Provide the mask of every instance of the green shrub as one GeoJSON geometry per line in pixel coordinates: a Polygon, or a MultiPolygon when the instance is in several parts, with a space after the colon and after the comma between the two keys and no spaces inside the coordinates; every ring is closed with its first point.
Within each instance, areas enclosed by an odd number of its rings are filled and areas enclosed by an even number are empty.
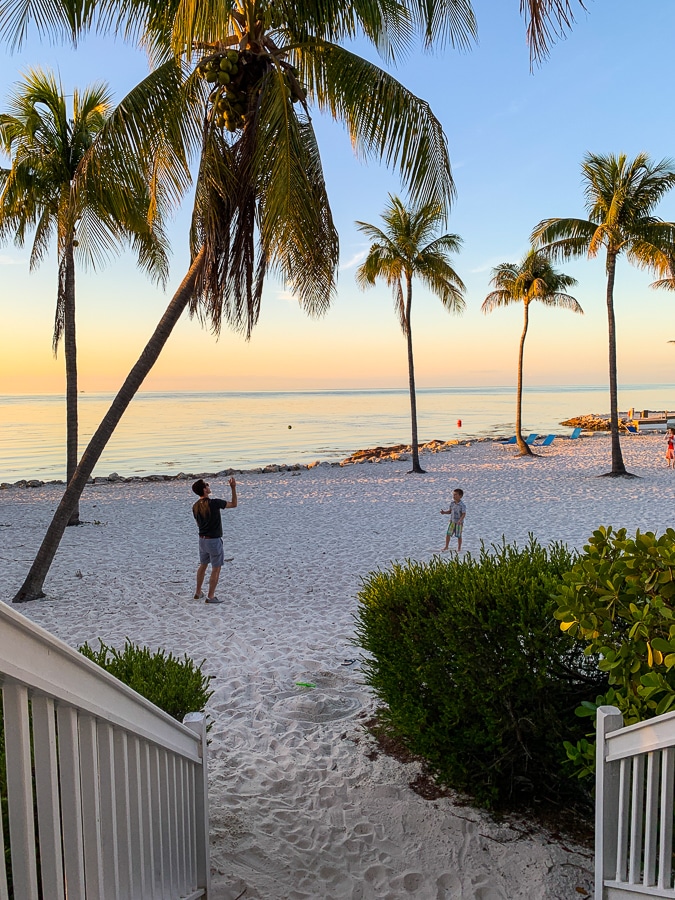
{"type": "MultiPolygon", "coordinates": [[[[598,656],[600,670],[607,673],[610,689],[591,701],[584,702],[576,712],[579,717],[594,717],[597,705],[616,705],[623,712],[625,724],[632,724],[675,709],[675,530],[669,529],[660,538],[650,532],[637,534],[629,539],[625,528],[615,532],[610,525],[594,532],[577,563],[564,577],[555,614],[563,631],[585,645],[585,653],[598,656]]],[[[578,775],[593,774],[593,743],[571,743],[565,747],[578,775]]]]}
{"type": "Polygon", "coordinates": [[[175,718],[180,721],[189,712],[202,711],[213,692],[209,688],[212,676],[204,675],[199,667],[186,655],[181,659],[160,649],[153,653],[148,648],[132,644],[127,638],[122,652],[107,645],[99,638],[99,649],[95,650],[86,643],[78,648],[81,653],[175,718]]]}
{"type": "Polygon", "coordinates": [[[368,575],[359,594],[356,631],[358,644],[372,656],[365,664],[366,680],[384,706],[382,720],[413,753],[423,756],[440,781],[468,793],[485,806],[501,806],[533,801],[587,800],[586,791],[562,771],[563,741],[582,737],[584,729],[573,710],[582,700],[593,698],[606,684],[595,663],[561,633],[552,615],[562,575],[572,567],[575,557],[561,544],[543,548],[531,537],[524,550],[505,544],[481,549],[478,558],[434,559],[428,564],[411,563],[368,575]]]}

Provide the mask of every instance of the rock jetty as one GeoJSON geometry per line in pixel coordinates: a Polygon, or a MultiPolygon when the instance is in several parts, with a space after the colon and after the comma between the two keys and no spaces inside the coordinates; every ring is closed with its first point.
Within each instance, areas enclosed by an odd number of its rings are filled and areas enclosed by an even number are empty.
{"type": "MultiPolygon", "coordinates": [[[[380,446],[357,451],[341,461],[340,466],[369,462],[374,462],[386,460],[408,460],[412,451],[411,445],[400,444],[389,446],[380,446]]],[[[419,444],[419,452],[442,452],[459,443],[458,440],[443,441],[438,439],[419,444]]]]}
{"type": "MultiPolygon", "coordinates": [[[[564,426],[575,427],[580,427],[588,431],[610,431],[610,420],[609,416],[603,416],[595,414],[586,414],[588,415],[577,416],[559,423],[564,426]]],[[[626,430],[628,424],[630,424],[630,420],[619,418],[619,430],[626,430]]]]}

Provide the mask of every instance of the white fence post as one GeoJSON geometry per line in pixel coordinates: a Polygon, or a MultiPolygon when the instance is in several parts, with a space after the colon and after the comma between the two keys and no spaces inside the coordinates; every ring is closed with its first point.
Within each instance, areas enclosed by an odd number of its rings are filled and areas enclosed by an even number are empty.
{"type": "Polygon", "coordinates": [[[617,866],[617,846],[619,819],[619,784],[620,772],[618,763],[606,763],[606,735],[623,727],[623,718],[619,710],[612,706],[600,706],[597,711],[596,730],[596,753],[595,840],[595,900],[604,900],[604,880],[615,878],[617,866]]]}
{"type": "Polygon", "coordinates": [[[206,731],[206,716],[202,713],[188,713],[183,720],[185,725],[201,736],[202,758],[201,777],[197,776],[195,787],[195,823],[197,850],[197,884],[205,890],[205,900],[210,900],[211,895],[210,880],[209,812],[208,793],[208,755],[206,731]]]}

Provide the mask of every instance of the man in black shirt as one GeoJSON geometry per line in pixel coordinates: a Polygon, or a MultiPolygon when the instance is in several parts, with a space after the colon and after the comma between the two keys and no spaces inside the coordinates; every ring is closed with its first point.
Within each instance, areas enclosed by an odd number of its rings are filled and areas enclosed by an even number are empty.
{"type": "Polygon", "coordinates": [[[202,479],[198,479],[192,486],[192,490],[201,498],[193,505],[193,514],[199,529],[199,562],[194,599],[203,599],[202,585],[208,565],[212,564],[207,595],[205,599],[206,603],[217,604],[223,602],[216,597],[215,593],[224,559],[222,533],[221,509],[236,508],[237,504],[236,482],[233,476],[229,478],[232,495],[231,501],[227,501],[210,497],[211,491],[209,484],[202,479]]]}

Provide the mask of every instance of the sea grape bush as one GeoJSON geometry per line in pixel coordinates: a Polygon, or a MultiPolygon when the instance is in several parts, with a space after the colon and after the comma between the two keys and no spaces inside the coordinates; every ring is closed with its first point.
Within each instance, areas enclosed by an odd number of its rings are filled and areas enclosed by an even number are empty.
{"type": "Polygon", "coordinates": [[[410,562],[370,574],[363,582],[356,619],[357,642],[369,655],[364,675],[382,704],[381,721],[414,753],[422,756],[442,783],[468,793],[485,806],[502,807],[525,802],[589,801],[585,787],[569,778],[562,766],[564,758],[563,740],[573,743],[584,736],[584,727],[573,711],[584,700],[593,700],[606,686],[606,676],[598,672],[596,661],[561,632],[553,616],[562,579],[576,561],[574,554],[558,543],[542,548],[532,536],[522,551],[514,545],[482,546],[477,558],[434,559],[428,564],[410,562]]]}
{"type": "Polygon", "coordinates": [[[121,651],[107,645],[99,638],[99,649],[94,649],[86,643],[78,648],[80,652],[179,721],[189,712],[202,711],[213,692],[209,688],[212,677],[204,674],[199,666],[186,655],[181,659],[160,649],[152,653],[149,648],[132,644],[128,639],[121,651]]]}
{"type": "MultiPolygon", "coordinates": [[[[609,525],[594,531],[576,564],[563,577],[556,616],[563,632],[583,643],[586,655],[597,657],[600,670],[607,673],[610,689],[591,701],[586,701],[576,710],[579,717],[594,717],[598,705],[615,705],[621,710],[626,724],[632,724],[675,709],[675,530],[669,529],[658,538],[653,532],[637,532],[634,538],[628,538],[626,529],[615,530],[609,525]]],[[[580,778],[594,771],[593,743],[565,744],[568,755],[580,778]]]]}

